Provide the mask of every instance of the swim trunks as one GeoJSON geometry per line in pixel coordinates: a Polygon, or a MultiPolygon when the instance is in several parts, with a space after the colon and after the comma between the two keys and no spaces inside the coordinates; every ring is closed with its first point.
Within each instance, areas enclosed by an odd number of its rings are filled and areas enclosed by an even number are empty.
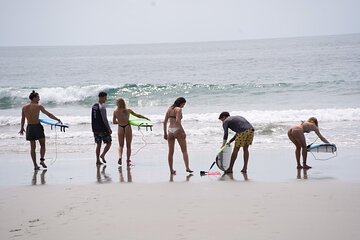
{"type": "Polygon", "coordinates": [[[44,130],[43,126],[39,123],[40,124],[28,124],[26,130],[26,140],[31,141],[38,140],[44,138],[45,138],[44,130]]]}
{"type": "Polygon", "coordinates": [[[236,134],[235,142],[235,146],[239,148],[247,145],[251,145],[253,140],[254,135],[254,131],[253,127],[242,132],[236,134]]]}
{"type": "Polygon", "coordinates": [[[95,133],[94,131],[94,136],[95,142],[96,144],[100,144],[100,143],[104,142],[105,144],[113,142],[112,141],[112,139],[110,134],[106,132],[107,133],[95,133]]]}

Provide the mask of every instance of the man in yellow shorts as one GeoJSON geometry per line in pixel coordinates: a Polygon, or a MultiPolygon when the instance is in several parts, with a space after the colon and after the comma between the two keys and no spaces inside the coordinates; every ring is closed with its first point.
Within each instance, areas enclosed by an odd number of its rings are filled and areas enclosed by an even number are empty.
{"type": "Polygon", "coordinates": [[[219,121],[220,119],[223,123],[224,134],[223,141],[223,145],[232,143],[235,139],[235,145],[232,152],[230,164],[229,168],[224,173],[232,173],[234,164],[237,158],[238,152],[242,146],[244,155],[243,153],[244,164],[241,172],[245,173],[247,172],[247,168],[249,156],[249,152],[248,148],[252,143],[254,135],[254,129],[252,125],[243,117],[239,116],[230,116],[229,112],[222,112],[219,116],[219,121]],[[234,137],[227,143],[228,135],[228,129],[230,129],[236,133],[234,137]]]}

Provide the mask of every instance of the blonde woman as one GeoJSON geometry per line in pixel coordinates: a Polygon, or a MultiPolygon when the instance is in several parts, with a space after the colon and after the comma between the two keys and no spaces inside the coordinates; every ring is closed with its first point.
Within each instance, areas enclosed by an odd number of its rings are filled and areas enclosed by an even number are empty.
{"type": "Polygon", "coordinates": [[[182,115],[182,108],[186,105],[186,101],[184,97],[177,98],[172,106],[170,106],[166,113],[163,125],[164,135],[164,139],[168,141],[168,146],[169,150],[168,155],[168,162],[170,170],[170,174],[176,174],[176,172],[173,168],[173,157],[175,144],[175,140],[177,140],[180,146],[182,152],[185,165],[186,169],[186,172],[190,173],[194,172],[189,168],[189,159],[187,149],[186,139],[186,135],[181,123],[182,115]],[[170,122],[169,127],[167,127],[168,122],[170,122]]]}
{"type": "Polygon", "coordinates": [[[298,125],[291,127],[288,131],[288,135],[289,139],[293,142],[296,147],[295,153],[297,164],[297,168],[300,169],[302,168],[307,169],[312,168],[306,164],[307,160],[307,146],[305,137],[304,133],[308,133],[312,131],[314,131],[321,140],[325,143],[329,143],[328,140],[323,137],[320,132],[318,126],[318,120],[314,117],[310,117],[307,121],[303,121],[300,125],[298,125]],[[301,165],[300,160],[300,153],[302,153],[303,161],[303,165],[301,165]]]}
{"type": "Polygon", "coordinates": [[[131,125],[129,123],[129,118],[130,114],[140,118],[149,119],[146,117],[136,113],[130,109],[127,108],[124,99],[120,98],[119,97],[116,101],[117,108],[114,110],[113,117],[113,124],[117,124],[118,126],[118,131],[119,153],[119,158],[118,163],[121,167],[122,163],[122,158],[125,140],[126,138],[127,158],[127,166],[131,166],[131,158],[130,160],[131,153],[132,131],[131,125]]]}

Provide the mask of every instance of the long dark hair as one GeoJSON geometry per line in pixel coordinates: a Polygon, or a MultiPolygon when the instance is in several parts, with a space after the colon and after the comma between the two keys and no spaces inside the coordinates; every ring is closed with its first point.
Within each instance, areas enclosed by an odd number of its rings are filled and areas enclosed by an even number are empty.
{"type": "Polygon", "coordinates": [[[180,97],[178,98],[177,98],[171,107],[173,108],[178,107],[184,103],[186,103],[186,99],[184,97],[180,97]]]}

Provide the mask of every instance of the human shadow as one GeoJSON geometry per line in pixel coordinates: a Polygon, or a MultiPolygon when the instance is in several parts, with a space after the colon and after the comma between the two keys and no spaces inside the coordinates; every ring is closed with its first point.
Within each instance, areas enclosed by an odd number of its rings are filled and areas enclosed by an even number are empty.
{"type": "Polygon", "coordinates": [[[125,180],[122,167],[121,165],[118,169],[119,175],[119,181],[123,183],[126,182],[127,182],[131,183],[133,181],[132,179],[131,168],[130,166],[126,167],[127,179],[125,182],[125,180]]]}
{"type": "Polygon", "coordinates": [[[110,176],[106,174],[105,169],[106,171],[106,165],[96,165],[96,170],[97,168],[96,174],[97,182],[100,183],[110,183],[112,180],[110,176]]]}
{"type": "MultiPolygon", "coordinates": [[[[47,169],[43,169],[41,172],[40,177],[40,183],[41,185],[45,185],[46,184],[45,175],[47,171],[47,169]]],[[[32,182],[31,180],[32,185],[37,185],[37,182],[38,176],[37,176],[40,171],[38,170],[34,170],[34,172],[32,178],[32,182]]]]}

